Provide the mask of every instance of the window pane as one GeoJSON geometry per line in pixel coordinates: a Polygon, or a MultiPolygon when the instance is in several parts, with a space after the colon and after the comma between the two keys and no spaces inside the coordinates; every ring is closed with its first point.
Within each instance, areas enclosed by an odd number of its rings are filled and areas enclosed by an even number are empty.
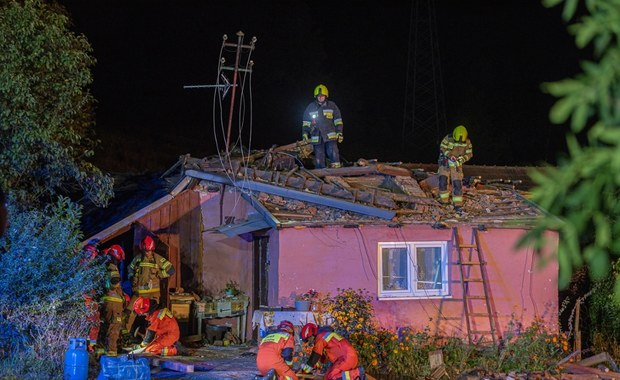
{"type": "Polygon", "coordinates": [[[383,278],[382,286],[383,290],[391,291],[398,290],[408,290],[408,274],[407,267],[408,263],[407,256],[407,248],[382,248],[382,270],[383,278]]]}
{"type": "Polygon", "coordinates": [[[417,290],[430,289],[442,289],[442,284],[441,247],[416,247],[417,277],[417,290]]]}

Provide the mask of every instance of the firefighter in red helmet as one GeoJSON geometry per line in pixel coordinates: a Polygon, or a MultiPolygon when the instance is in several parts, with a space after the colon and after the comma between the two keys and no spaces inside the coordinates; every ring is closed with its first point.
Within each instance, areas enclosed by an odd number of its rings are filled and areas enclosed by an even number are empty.
{"type": "Polygon", "coordinates": [[[147,235],[142,240],[140,244],[141,253],[134,258],[129,266],[128,277],[132,284],[132,296],[127,310],[129,314],[125,328],[129,333],[135,320],[136,316],[131,307],[138,297],[144,297],[153,299],[159,303],[161,291],[159,286],[162,279],[170,277],[175,271],[173,265],[165,258],[155,252],[156,245],[155,241],[151,236],[147,235]]]}
{"type": "Polygon", "coordinates": [[[172,356],[176,355],[178,351],[175,343],[179,340],[180,334],[179,326],[177,321],[170,310],[164,307],[160,307],[156,300],[143,297],[138,297],[134,303],[133,308],[136,313],[140,315],[144,315],[149,324],[143,341],[133,349],[145,348],[145,352],[165,356],[172,356]]]}
{"type": "Polygon", "coordinates": [[[108,278],[106,282],[106,293],[103,297],[103,306],[104,326],[106,329],[106,346],[107,344],[106,354],[110,356],[117,356],[118,341],[122,325],[122,320],[123,312],[129,301],[129,297],[122,291],[120,283],[121,277],[119,269],[119,265],[125,258],[125,253],[121,246],[115,244],[102,251],[107,259],[106,268],[108,272],[108,278]]]}
{"type": "Polygon", "coordinates": [[[262,376],[254,379],[275,380],[298,380],[297,376],[291,367],[293,363],[294,339],[294,325],[289,321],[283,320],[277,327],[276,331],[266,336],[262,339],[258,349],[256,360],[258,369],[262,376]]]}
{"type": "Polygon", "coordinates": [[[302,327],[301,337],[304,342],[314,339],[312,352],[307,362],[301,368],[301,372],[306,373],[311,373],[317,362],[324,356],[326,360],[333,364],[324,375],[324,380],[336,380],[341,379],[362,380],[366,379],[363,367],[358,367],[358,358],[356,350],[345,338],[334,332],[333,328],[326,326],[319,327],[313,323],[308,323],[302,327]]]}

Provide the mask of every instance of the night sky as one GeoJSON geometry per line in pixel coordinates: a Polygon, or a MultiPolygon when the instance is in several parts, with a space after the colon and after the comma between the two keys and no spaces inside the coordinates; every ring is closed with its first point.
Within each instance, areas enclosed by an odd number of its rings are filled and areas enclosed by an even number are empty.
{"type": "MultiPolygon", "coordinates": [[[[411,3],[402,1],[205,1],[159,1],[61,0],[73,19],[75,32],[83,33],[93,46],[95,59],[93,93],[98,101],[96,132],[102,143],[96,162],[106,171],[140,171],[170,168],[181,154],[203,157],[216,153],[213,135],[213,90],[186,90],[183,85],[215,83],[222,35],[227,33],[230,42],[236,42],[235,32],[242,30],[247,44],[253,35],[258,39],[252,59],[255,63],[252,78],[252,150],[290,143],[300,138],[302,111],[312,99],[313,87],[323,82],[343,113],[345,142],[340,145],[341,154],[347,161],[376,158],[381,161],[436,162],[436,153],[423,154],[415,149],[416,141],[409,141],[405,150],[402,143],[403,118],[411,3]]],[[[560,16],[560,9],[546,9],[537,0],[438,0],[436,14],[448,129],[462,123],[468,128],[474,147],[473,165],[536,165],[542,161],[553,162],[564,148],[565,127],[551,125],[547,116],[554,99],[540,90],[540,83],[577,75],[580,55],[560,16]]],[[[246,135],[242,143],[247,147],[251,142],[246,135]]]]}

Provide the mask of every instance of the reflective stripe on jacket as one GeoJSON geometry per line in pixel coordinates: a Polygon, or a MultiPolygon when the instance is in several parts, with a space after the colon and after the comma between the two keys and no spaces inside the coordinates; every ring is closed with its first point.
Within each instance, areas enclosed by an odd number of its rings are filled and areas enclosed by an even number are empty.
{"type": "Polygon", "coordinates": [[[153,253],[150,257],[143,254],[135,257],[132,261],[129,267],[129,276],[132,281],[133,289],[139,294],[159,293],[159,280],[169,277],[175,272],[174,268],[170,262],[157,253],[153,253]]]}
{"type": "Polygon", "coordinates": [[[340,111],[337,105],[329,99],[322,104],[316,101],[309,104],[304,112],[302,124],[302,134],[307,134],[313,144],[339,139],[337,134],[343,132],[343,123],[340,111]]]}

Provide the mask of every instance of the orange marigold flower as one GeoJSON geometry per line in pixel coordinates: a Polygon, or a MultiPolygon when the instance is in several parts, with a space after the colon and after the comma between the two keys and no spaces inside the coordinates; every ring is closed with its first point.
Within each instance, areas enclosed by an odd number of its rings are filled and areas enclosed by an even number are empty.
{"type": "Polygon", "coordinates": [[[373,359],[371,362],[372,367],[373,366],[376,366],[378,364],[378,360],[377,359],[373,359]]]}

